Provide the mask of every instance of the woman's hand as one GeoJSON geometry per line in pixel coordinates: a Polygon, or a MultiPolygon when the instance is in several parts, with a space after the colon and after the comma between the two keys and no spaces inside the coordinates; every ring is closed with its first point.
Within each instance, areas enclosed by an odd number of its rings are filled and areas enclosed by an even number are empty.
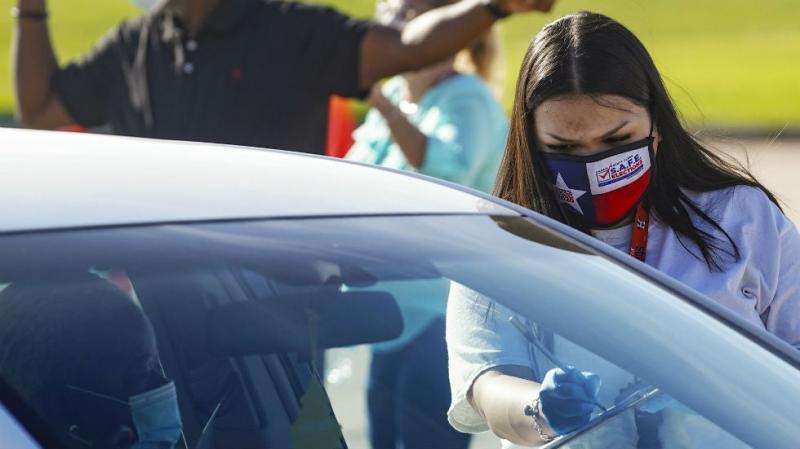
{"type": "Polygon", "coordinates": [[[419,169],[422,165],[424,161],[426,152],[427,138],[417,127],[408,120],[401,110],[387,99],[383,94],[379,86],[375,85],[371,89],[367,102],[370,107],[376,109],[384,118],[388,126],[394,141],[399,147],[410,164],[415,168],[419,169]]]}
{"type": "Polygon", "coordinates": [[[596,399],[601,383],[600,377],[592,373],[582,372],[571,366],[566,372],[558,368],[553,369],[547,372],[541,385],[541,389],[539,394],[541,411],[549,426],[556,432],[560,434],[566,434],[588,423],[595,406],[596,399]]]}
{"type": "Polygon", "coordinates": [[[402,111],[388,99],[383,94],[380,86],[376,85],[371,88],[370,93],[366,101],[368,106],[377,110],[391,126],[398,119],[403,119],[405,122],[405,117],[402,111]]]}

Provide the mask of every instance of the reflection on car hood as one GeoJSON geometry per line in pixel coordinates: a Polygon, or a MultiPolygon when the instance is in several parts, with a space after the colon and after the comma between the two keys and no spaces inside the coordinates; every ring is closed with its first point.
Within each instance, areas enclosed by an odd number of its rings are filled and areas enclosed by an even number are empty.
{"type": "Polygon", "coordinates": [[[222,145],[55,132],[0,129],[0,140],[3,144],[0,166],[0,201],[6,211],[0,219],[0,232],[142,223],[279,217],[445,213],[450,214],[475,213],[499,215],[518,215],[510,210],[478,196],[402,173],[319,157],[272,150],[259,151],[249,148],[222,145]]]}

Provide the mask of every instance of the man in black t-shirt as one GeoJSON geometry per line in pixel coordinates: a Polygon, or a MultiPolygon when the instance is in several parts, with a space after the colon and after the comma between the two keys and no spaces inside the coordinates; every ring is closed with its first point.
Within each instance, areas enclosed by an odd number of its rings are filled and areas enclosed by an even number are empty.
{"type": "Polygon", "coordinates": [[[46,0],[18,0],[14,11],[17,21],[13,52],[17,114],[24,127],[55,128],[75,123],[89,128],[108,124],[114,133],[123,135],[225,143],[276,148],[322,154],[324,146],[328,100],[331,95],[360,97],[377,81],[388,76],[417,69],[451,56],[489,28],[495,20],[514,12],[549,10],[555,0],[467,0],[429,12],[410,22],[403,31],[352,19],[330,8],[273,0],[170,0],[112,30],[94,49],[60,69],[48,33],[46,0]]]}

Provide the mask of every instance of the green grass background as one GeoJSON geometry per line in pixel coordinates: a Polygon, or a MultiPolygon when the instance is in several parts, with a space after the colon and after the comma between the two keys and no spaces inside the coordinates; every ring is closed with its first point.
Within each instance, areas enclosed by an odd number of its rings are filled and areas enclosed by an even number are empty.
{"type": "MultiPolygon", "coordinates": [[[[743,127],[777,131],[783,128],[800,129],[800,0],[603,0],[561,0],[550,14],[531,14],[513,17],[499,25],[504,46],[505,82],[504,105],[509,109],[521,58],[531,39],[544,23],[569,12],[585,9],[606,13],[631,28],[650,50],[681,111],[693,127],[743,127]]],[[[59,57],[62,62],[85,51],[111,27],[125,18],[136,14],[136,10],[125,0],[50,0],[52,32],[59,57]]],[[[0,114],[9,115],[13,109],[9,61],[9,50],[13,23],[8,14],[0,14],[0,114]]],[[[373,0],[316,0],[315,3],[330,4],[359,17],[369,17],[373,10],[373,0]]]]}

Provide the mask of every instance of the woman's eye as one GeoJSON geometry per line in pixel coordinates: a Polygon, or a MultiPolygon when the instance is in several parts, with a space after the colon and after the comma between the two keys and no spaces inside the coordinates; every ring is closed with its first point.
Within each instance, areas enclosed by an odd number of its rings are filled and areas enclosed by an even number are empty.
{"type": "Polygon", "coordinates": [[[552,150],[561,152],[564,151],[569,151],[575,148],[575,144],[548,144],[547,147],[552,150]]]}
{"type": "Polygon", "coordinates": [[[626,135],[622,135],[618,136],[610,137],[606,139],[605,140],[606,143],[616,143],[625,141],[629,139],[631,135],[627,134],[626,135]]]}

